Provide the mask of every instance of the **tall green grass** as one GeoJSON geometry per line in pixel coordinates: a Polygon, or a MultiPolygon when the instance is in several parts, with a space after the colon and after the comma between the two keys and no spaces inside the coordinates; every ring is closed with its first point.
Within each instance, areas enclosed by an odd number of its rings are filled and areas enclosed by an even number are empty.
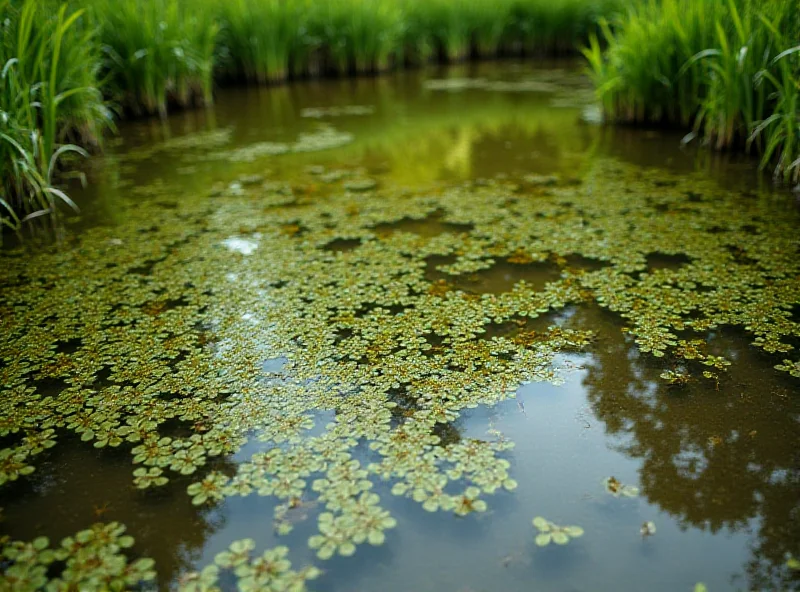
{"type": "Polygon", "coordinates": [[[70,11],[66,5],[52,6],[37,0],[12,1],[0,0],[0,25],[2,32],[0,43],[0,184],[0,225],[19,231],[24,223],[47,214],[53,219],[57,216],[59,202],[76,207],[67,194],[54,186],[53,181],[62,158],[70,153],[86,155],[85,151],[73,142],[86,146],[99,145],[104,129],[112,121],[97,83],[97,74],[101,64],[93,30],[86,25],[83,11],[70,11]]]}
{"type": "Polygon", "coordinates": [[[102,49],[107,57],[106,66],[112,97],[126,108],[137,114],[166,113],[170,102],[182,107],[194,104],[210,103],[212,99],[215,52],[219,27],[216,21],[216,3],[202,0],[190,2],[179,0],[88,0],[93,20],[98,28],[102,49]]]}
{"type": "Polygon", "coordinates": [[[790,180],[800,180],[800,6],[782,0],[647,0],[632,5],[622,19],[602,25],[605,50],[594,36],[585,51],[607,117],[611,120],[636,123],[651,122],[692,126],[695,134],[720,150],[738,146],[760,151],[763,167],[774,166],[775,175],[790,180]]]}
{"type": "Polygon", "coordinates": [[[225,0],[206,0],[205,4],[218,2],[218,18],[223,30],[220,39],[220,69],[226,78],[262,82],[279,82],[289,78],[321,73],[343,75],[381,72],[395,66],[419,64],[435,59],[451,63],[468,58],[539,52],[548,53],[574,51],[577,43],[584,42],[600,16],[609,14],[629,0],[398,0],[392,3],[381,0],[225,0]]]}
{"type": "Polygon", "coordinates": [[[226,61],[223,65],[229,77],[262,83],[283,81],[289,77],[293,58],[297,61],[298,69],[307,69],[300,65],[300,55],[307,55],[306,44],[311,45],[307,34],[309,2],[277,0],[231,0],[220,4],[219,16],[224,25],[221,41],[225,50],[226,61]]]}

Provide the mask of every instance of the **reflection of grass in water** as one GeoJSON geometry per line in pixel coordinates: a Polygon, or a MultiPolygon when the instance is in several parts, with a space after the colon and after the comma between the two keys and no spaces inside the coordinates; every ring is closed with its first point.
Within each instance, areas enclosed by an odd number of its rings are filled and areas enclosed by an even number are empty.
{"type": "MultiPolygon", "coordinates": [[[[586,161],[584,157],[592,131],[575,125],[578,115],[574,109],[552,109],[541,99],[514,103],[504,94],[487,93],[485,97],[461,96],[453,98],[454,105],[441,95],[420,99],[406,118],[388,116],[400,108],[399,100],[392,97],[391,88],[378,82],[371,90],[378,93],[367,100],[378,106],[374,114],[335,122],[337,129],[352,135],[352,142],[340,145],[327,153],[299,154],[288,153],[291,138],[273,144],[256,145],[251,153],[228,134],[228,129],[201,131],[159,143],[160,148],[171,150],[164,159],[177,159],[184,164],[207,160],[208,156],[203,144],[207,137],[210,147],[221,145],[230,137],[224,152],[235,156],[239,152],[252,163],[226,163],[224,168],[216,165],[188,178],[180,178],[181,192],[192,186],[207,187],[210,183],[207,176],[217,180],[223,170],[227,179],[254,172],[261,173],[277,159],[286,170],[300,170],[309,163],[327,162],[331,167],[342,166],[351,168],[354,162],[388,164],[386,176],[389,180],[413,186],[423,185],[443,179],[467,179],[475,174],[475,168],[518,166],[544,171],[560,168],[573,172],[586,161]],[[489,146],[489,155],[476,154],[476,146],[487,140],[500,145],[501,151],[489,146]],[[515,149],[508,149],[502,146],[505,139],[513,139],[515,149]],[[516,159],[538,153],[532,160],[516,159]],[[283,153],[272,157],[266,154],[276,151],[283,153]],[[186,151],[174,151],[172,147],[183,147],[186,151]]],[[[288,134],[293,134],[294,124],[299,129],[309,129],[309,122],[285,112],[286,88],[270,90],[268,111],[278,110],[292,125],[288,134]]],[[[150,160],[154,154],[149,150],[138,150],[130,155],[136,160],[150,160]]],[[[128,160],[127,154],[120,154],[122,161],[128,160]]]]}

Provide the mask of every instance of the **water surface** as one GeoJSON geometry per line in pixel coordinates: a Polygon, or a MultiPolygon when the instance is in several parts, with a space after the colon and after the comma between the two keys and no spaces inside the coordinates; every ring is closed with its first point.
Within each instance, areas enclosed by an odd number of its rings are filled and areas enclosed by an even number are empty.
{"type": "MultiPolygon", "coordinates": [[[[304,82],[284,87],[222,90],[214,109],[125,124],[106,156],[92,161],[83,218],[73,221],[66,243],[38,255],[3,252],[0,366],[5,401],[0,409],[2,444],[36,469],[1,485],[2,531],[15,541],[47,536],[52,546],[97,522],[119,521],[136,540],[126,556],[154,558],[158,589],[177,589],[238,539],[253,539],[256,553],[285,544],[294,570],[315,564],[322,572],[307,588],[332,591],[690,590],[701,581],[711,590],[793,590],[800,584],[790,558],[800,557],[798,379],[788,373],[798,364],[800,280],[797,206],[791,195],[760,181],[752,161],[680,148],[680,133],[610,129],[594,125],[590,90],[573,63],[471,65],[344,81],[304,82]],[[536,546],[535,516],[585,531],[566,545],[536,546]],[[320,515],[341,517],[342,539],[332,558],[319,557],[320,515]],[[133,472],[145,465],[170,481],[142,489],[133,472]],[[197,483],[210,475],[219,481],[206,501],[193,506],[197,483]],[[612,495],[609,477],[638,491],[638,496],[612,495]],[[139,458],[139,447],[165,437],[164,449],[139,458]],[[44,433],[56,443],[40,452],[32,442],[44,433]],[[655,534],[640,533],[652,521],[655,534]]],[[[237,576],[223,568],[218,585],[235,590],[237,576]]],[[[285,589],[289,581],[275,577],[273,589],[285,589]]]]}

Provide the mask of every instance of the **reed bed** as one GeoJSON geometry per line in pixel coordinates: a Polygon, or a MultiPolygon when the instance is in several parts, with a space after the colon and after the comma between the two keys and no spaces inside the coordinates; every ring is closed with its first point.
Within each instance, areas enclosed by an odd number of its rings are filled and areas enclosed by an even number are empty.
{"type": "Polygon", "coordinates": [[[0,0],[0,150],[0,225],[19,232],[24,222],[41,218],[48,213],[51,221],[57,217],[59,203],[76,207],[66,193],[54,186],[54,177],[65,157],[71,154],[87,155],[81,146],[92,147],[100,145],[104,128],[111,124],[111,115],[103,100],[98,76],[102,63],[94,31],[86,25],[83,10],[71,11],[66,5],[46,6],[36,0],[20,2],[0,0]]]}
{"type": "Polygon", "coordinates": [[[216,49],[219,30],[216,5],[209,2],[189,2],[181,0],[88,0],[89,9],[104,54],[109,95],[126,109],[138,114],[166,114],[169,103],[183,107],[211,102],[216,49]]]}
{"type": "Polygon", "coordinates": [[[590,45],[584,50],[606,115],[611,121],[679,125],[694,128],[688,139],[699,137],[719,150],[740,147],[760,153],[762,167],[772,167],[776,177],[795,182],[800,180],[800,12],[795,3],[778,0],[648,0],[632,4],[622,18],[601,24],[602,39],[590,35],[590,45]]]}

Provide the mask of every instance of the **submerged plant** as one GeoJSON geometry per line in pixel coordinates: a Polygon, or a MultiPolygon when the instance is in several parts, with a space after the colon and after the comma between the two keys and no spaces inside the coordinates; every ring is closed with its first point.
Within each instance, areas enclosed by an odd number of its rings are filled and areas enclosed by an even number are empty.
{"type": "Polygon", "coordinates": [[[583,529],[578,526],[559,526],[537,515],[533,520],[533,526],[538,529],[539,533],[535,539],[536,545],[542,547],[549,545],[552,542],[558,545],[566,545],[572,539],[581,537],[584,533],[583,529]]]}

